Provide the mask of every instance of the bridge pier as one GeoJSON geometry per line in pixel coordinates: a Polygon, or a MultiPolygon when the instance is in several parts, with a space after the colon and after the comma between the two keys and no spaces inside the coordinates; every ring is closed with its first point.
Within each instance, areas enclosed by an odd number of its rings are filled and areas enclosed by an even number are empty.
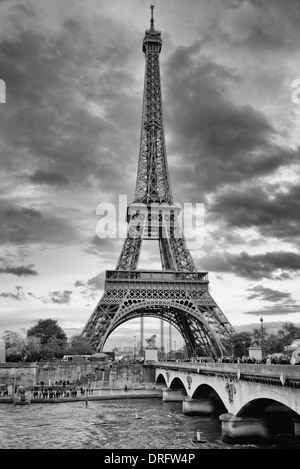
{"type": "Polygon", "coordinates": [[[162,389],[162,399],[164,402],[169,401],[182,401],[185,396],[186,398],[186,393],[184,389],[175,389],[167,388],[167,387],[162,389]]]}
{"type": "Polygon", "coordinates": [[[295,420],[294,423],[294,432],[295,436],[300,437],[300,420],[295,420]]]}
{"type": "Polygon", "coordinates": [[[215,400],[209,397],[201,398],[196,399],[188,397],[184,397],[182,403],[183,403],[182,410],[183,414],[188,415],[211,415],[217,413],[216,404],[215,400]]]}
{"type": "Polygon", "coordinates": [[[230,413],[222,414],[218,417],[222,421],[221,428],[222,432],[221,436],[222,440],[226,443],[232,444],[237,443],[247,443],[256,441],[260,441],[268,437],[269,433],[266,422],[264,419],[249,417],[237,417],[230,413]]]}

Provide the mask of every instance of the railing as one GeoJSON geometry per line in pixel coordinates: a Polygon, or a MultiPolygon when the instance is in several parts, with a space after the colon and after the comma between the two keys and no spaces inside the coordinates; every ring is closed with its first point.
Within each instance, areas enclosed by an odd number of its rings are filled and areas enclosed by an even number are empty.
{"type": "Polygon", "coordinates": [[[284,381],[292,380],[294,382],[300,382],[300,366],[294,365],[276,365],[237,363],[209,363],[187,362],[156,362],[154,366],[162,368],[201,374],[230,374],[234,373],[240,377],[248,377],[266,379],[281,379],[284,381]]]}
{"type": "Polygon", "coordinates": [[[127,280],[150,281],[176,282],[191,281],[208,282],[208,273],[206,272],[168,271],[143,271],[133,270],[129,271],[117,270],[106,270],[106,280],[127,280]]]}

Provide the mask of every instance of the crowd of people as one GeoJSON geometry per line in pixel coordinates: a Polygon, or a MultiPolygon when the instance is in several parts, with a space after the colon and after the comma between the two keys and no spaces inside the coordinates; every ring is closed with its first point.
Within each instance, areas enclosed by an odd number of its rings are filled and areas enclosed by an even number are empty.
{"type": "MultiPolygon", "coordinates": [[[[84,397],[89,395],[93,395],[93,389],[89,387],[85,388],[76,386],[67,386],[66,382],[61,388],[59,385],[53,386],[45,386],[44,383],[33,387],[30,392],[31,399],[44,399],[65,398],[81,396],[84,397]]],[[[17,385],[14,392],[13,389],[9,392],[9,386],[5,386],[7,387],[0,388],[0,398],[2,397],[6,398],[17,394],[20,396],[25,393],[25,389],[17,385]]]]}
{"type": "Polygon", "coordinates": [[[243,363],[250,364],[278,364],[276,365],[290,364],[290,358],[284,355],[280,356],[275,354],[274,356],[268,356],[261,359],[256,358],[247,356],[243,356],[238,358],[230,356],[223,356],[218,358],[208,357],[199,357],[188,359],[178,360],[177,358],[176,362],[183,362],[206,363],[240,363],[245,364],[243,363]]]}
{"type": "Polygon", "coordinates": [[[72,387],[49,387],[45,387],[42,385],[40,386],[36,386],[31,389],[31,395],[32,399],[45,399],[62,398],[77,397],[78,395],[82,396],[91,395],[93,394],[93,389],[88,387],[87,389],[82,387],[78,388],[76,386],[72,387]]]}

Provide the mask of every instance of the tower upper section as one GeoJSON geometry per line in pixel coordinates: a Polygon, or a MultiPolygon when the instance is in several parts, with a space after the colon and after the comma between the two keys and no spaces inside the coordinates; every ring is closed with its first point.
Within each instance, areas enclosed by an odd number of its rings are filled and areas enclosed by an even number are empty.
{"type": "Polygon", "coordinates": [[[151,12],[150,29],[145,31],[145,34],[143,42],[143,52],[145,53],[148,51],[154,51],[160,53],[162,46],[161,32],[156,30],[155,31],[154,24],[153,12],[154,6],[152,5],[150,6],[151,12]]]}
{"type": "Polygon", "coordinates": [[[147,204],[156,203],[163,203],[172,204],[173,200],[169,178],[163,121],[159,56],[162,46],[161,32],[156,30],[154,26],[153,12],[154,6],[151,4],[151,14],[150,29],[145,31],[142,48],[145,55],[145,67],[144,88],[141,133],[139,160],[136,185],[135,197],[134,202],[147,204]]]}

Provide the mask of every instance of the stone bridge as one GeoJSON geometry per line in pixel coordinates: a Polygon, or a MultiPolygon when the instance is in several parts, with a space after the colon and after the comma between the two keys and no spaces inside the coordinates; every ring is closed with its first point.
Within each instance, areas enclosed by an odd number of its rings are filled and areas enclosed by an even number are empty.
{"type": "Polygon", "coordinates": [[[162,387],[163,401],[182,401],[182,410],[185,415],[218,415],[222,425],[222,439],[227,442],[251,441],[271,438],[272,434],[285,433],[300,437],[300,366],[286,365],[273,365],[226,363],[155,362],[155,376],[156,384],[162,387]]]}

